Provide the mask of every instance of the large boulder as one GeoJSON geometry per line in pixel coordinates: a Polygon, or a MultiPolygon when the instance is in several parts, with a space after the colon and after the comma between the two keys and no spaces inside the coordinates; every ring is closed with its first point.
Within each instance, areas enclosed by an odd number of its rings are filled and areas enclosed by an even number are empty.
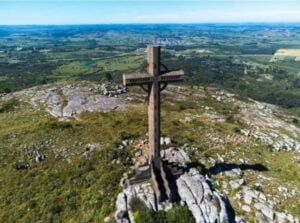
{"type": "Polygon", "coordinates": [[[165,150],[161,150],[161,157],[165,160],[169,161],[169,162],[177,164],[181,166],[187,166],[185,165],[191,162],[191,161],[187,153],[181,148],[177,148],[171,147],[165,150]]]}
{"type": "Polygon", "coordinates": [[[205,177],[199,173],[196,169],[192,168],[186,173],[182,175],[177,179],[177,183],[178,193],[182,201],[184,201],[193,215],[195,219],[196,223],[218,223],[235,222],[231,218],[231,216],[228,212],[226,203],[224,198],[216,191],[212,190],[205,177]]]}
{"type": "Polygon", "coordinates": [[[130,204],[131,199],[135,198],[139,198],[150,210],[157,211],[156,207],[155,198],[154,192],[150,183],[143,183],[141,184],[131,185],[126,188],[118,195],[116,203],[116,207],[117,211],[115,213],[115,218],[117,223],[132,222],[134,223],[132,210],[130,204]]]}

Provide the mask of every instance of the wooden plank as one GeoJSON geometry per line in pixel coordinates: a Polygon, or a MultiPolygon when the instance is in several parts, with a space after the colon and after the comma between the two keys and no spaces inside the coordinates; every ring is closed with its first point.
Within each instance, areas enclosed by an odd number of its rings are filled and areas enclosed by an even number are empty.
{"type": "Polygon", "coordinates": [[[177,71],[172,71],[164,74],[160,76],[159,77],[159,82],[174,82],[183,81],[184,79],[184,71],[182,70],[175,70],[177,71]]]}
{"type": "Polygon", "coordinates": [[[139,85],[152,83],[153,79],[153,77],[147,73],[134,73],[130,74],[123,74],[123,83],[126,87],[127,86],[139,85]]]}
{"type": "Polygon", "coordinates": [[[147,52],[148,70],[147,68],[148,73],[152,76],[158,76],[160,73],[160,63],[161,51],[161,47],[159,46],[148,46],[147,49],[148,54],[147,52]]]}

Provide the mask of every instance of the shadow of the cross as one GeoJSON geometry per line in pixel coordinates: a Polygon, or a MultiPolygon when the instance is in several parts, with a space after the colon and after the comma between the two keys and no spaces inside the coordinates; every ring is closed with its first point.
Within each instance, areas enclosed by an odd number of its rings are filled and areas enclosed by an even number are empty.
{"type": "MultiPolygon", "coordinates": [[[[210,170],[205,167],[206,166],[199,162],[194,162],[188,163],[186,167],[180,167],[176,165],[178,164],[167,162],[164,163],[166,173],[170,184],[170,191],[171,189],[173,195],[172,198],[172,202],[179,202],[180,198],[178,192],[178,188],[176,182],[176,180],[180,177],[182,173],[187,172],[192,168],[196,168],[200,173],[202,175],[210,174],[209,173],[210,170]],[[174,174],[172,170],[175,166],[181,170],[183,170],[181,174],[174,174]]],[[[234,223],[235,221],[235,212],[228,198],[221,196],[221,198],[225,204],[226,212],[228,215],[228,223],[234,223]]],[[[243,169],[245,169],[252,165],[248,165],[250,166],[243,165],[243,169]]],[[[210,181],[207,181],[211,188],[213,188],[210,181]]],[[[234,168],[234,166],[231,167],[234,168]]]]}
{"type": "MultiPolygon", "coordinates": [[[[235,169],[239,169],[243,171],[248,170],[258,171],[259,172],[268,171],[268,168],[260,163],[250,164],[242,163],[244,164],[228,163],[223,162],[221,163],[217,163],[213,166],[209,168],[208,168],[203,164],[199,162],[195,162],[189,163],[187,166],[186,171],[191,168],[195,168],[199,170],[202,175],[207,175],[209,176],[218,174],[226,171],[230,171],[235,169]]],[[[228,216],[228,223],[235,222],[235,213],[234,209],[231,204],[230,200],[227,198],[222,196],[221,199],[224,201],[226,208],[228,216]]],[[[211,183],[210,181],[206,182],[212,187],[211,183]]]]}
{"type": "Polygon", "coordinates": [[[195,168],[201,172],[199,173],[203,175],[207,174],[208,170],[205,165],[199,162],[195,162],[197,161],[189,163],[187,165],[187,170],[193,168],[195,168]]]}
{"type": "Polygon", "coordinates": [[[218,163],[214,165],[214,166],[207,170],[206,169],[207,173],[214,175],[221,173],[221,172],[230,171],[234,169],[238,169],[238,168],[244,171],[245,170],[251,170],[261,172],[268,171],[269,169],[265,166],[261,164],[258,163],[254,164],[240,164],[230,163],[226,163],[222,162],[224,163],[218,163]]]}
{"type": "Polygon", "coordinates": [[[199,162],[192,162],[187,165],[187,169],[194,168],[198,169],[199,170],[201,174],[205,175],[206,174],[210,174],[215,175],[221,173],[221,172],[230,171],[234,169],[240,169],[243,171],[247,170],[251,170],[260,172],[264,172],[269,170],[267,167],[259,163],[251,164],[244,163],[244,164],[227,163],[223,162],[221,163],[217,163],[213,166],[210,168],[208,168],[203,164],[199,162]]]}

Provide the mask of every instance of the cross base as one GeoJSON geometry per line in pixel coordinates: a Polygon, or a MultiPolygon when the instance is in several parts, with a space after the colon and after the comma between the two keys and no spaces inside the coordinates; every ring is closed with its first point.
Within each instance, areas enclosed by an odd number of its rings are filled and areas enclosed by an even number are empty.
{"type": "Polygon", "coordinates": [[[161,168],[157,168],[152,164],[147,165],[145,166],[139,167],[135,170],[135,174],[129,177],[125,184],[126,185],[130,185],[137,184],[145,182],[151,182],[151,184],[155,194],[157,203],[159,203],[167,200],[170,202],[174,202],[178,201],[178,196],[176,186],[176,179],[186,171],[185,168],[177,166],[176,164],[166,161],[160,160],[160,164],[161,168]]]}

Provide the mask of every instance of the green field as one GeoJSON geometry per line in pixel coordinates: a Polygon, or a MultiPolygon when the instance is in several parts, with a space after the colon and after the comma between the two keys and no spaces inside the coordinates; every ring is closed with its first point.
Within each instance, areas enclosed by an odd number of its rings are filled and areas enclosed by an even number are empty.
{"type": "Polygon", "coordinates": [[[164,45],[163,52],[164,63],[170,68],[184,68],[187,74],[186,85],[200,85],[215,86],[259,100],[283,106],[295,112],[300,105],[300,94],[299,90],[300,78],[300,63],[294,60],[285,59],[273,61],[272,56],[278,52],[284,51],[289,57],[298,53],[298,41],[300,37],[298,26],[294,24],[284,26],[276,25],[256,25],[246,26],[242,25],[160,25],[114,26],[104,25],[48,27],[35,27],[27,26],[20,29],[12,26],[0,27],[0,93],[14,91],[42,84],[68,80],[114,81],[120,83],[122,74],[129,71],[141,70],[145,68],[145,49],[147,44],[157,44],[164,45]]]}

